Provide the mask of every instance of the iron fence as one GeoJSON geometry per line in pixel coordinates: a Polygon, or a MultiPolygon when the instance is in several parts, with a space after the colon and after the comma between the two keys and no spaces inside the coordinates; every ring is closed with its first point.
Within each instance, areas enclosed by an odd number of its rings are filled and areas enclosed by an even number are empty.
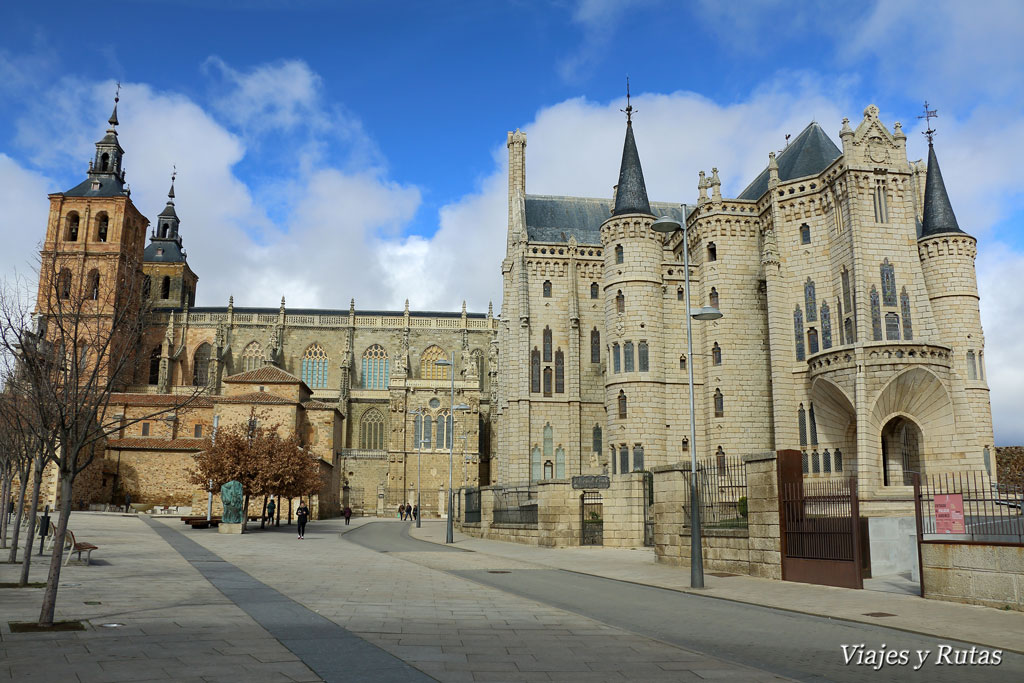
{"type": "Polygon", "coordinates": [[[802,481],[782,483],[780,494],[783,517],[784,548],[787,557],[841,561],[855,561],[858,510],[856,504],[856,482],[853,478],[802,481]]]}
{"type": "Polygon", "coordinates": [[[493,524],[497,525],[506,524],[529,525],[536,525],[538,521],[538,509],[536,488],[529,486],[521,486],[494,490],[493,524]]]}
{"type": "Polygon", "coordinates": [[[464,507],[465,514],[464,523],[481,523],[481,496],[479,488],[470,488],[465,490],[464,495],[465,500],[464,507]]]}
{"type": "MultiPolygon", "coordinates": [[[[696,480],[702,528],[746,528],[748,523],[746,467],[741,458],[722,455],[697,460],[696,480]]],[[[691,527],[690,488],[690,472],[682,472],[686,485],[683,491],[684,526],[691,527]]]]}
{"type": "Polygon", "coordinates": [[[996,483],[983,471],[945,473],[921,476],[916,473],[908,473],[915,482],[915,497],[920,515],[923,540],[951,539],[1024,545],[1024,486],[996,483]]]}

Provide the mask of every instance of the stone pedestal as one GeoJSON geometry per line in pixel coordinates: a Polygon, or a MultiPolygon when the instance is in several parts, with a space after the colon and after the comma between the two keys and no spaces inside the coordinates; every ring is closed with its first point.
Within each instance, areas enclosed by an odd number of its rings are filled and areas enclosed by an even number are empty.
{"type": "Polygon", "coordinates": [[[223,522],[218,525],[218,533],[225,534],[243,534],[243,523],[223,523],[223,522]]]}

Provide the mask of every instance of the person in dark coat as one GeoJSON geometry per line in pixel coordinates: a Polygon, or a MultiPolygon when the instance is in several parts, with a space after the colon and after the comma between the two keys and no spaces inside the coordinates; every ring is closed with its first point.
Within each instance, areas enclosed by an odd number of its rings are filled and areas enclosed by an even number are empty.
{"type": "Polygon", "coordinates": [[[418,520],[419,511],[418,506],[419,505],[414,505],[413,508],[412,516],[413,520],[418,520]]]}
{"type": "Polygon", "coordinates": [[[350,507],[346,505],[343,512],[344,517],[346,526],[350,524],[350,519],[352,515],[352,511],[350,507]]]}
{"type": "Polygon", "coordinates": [[[404,521],[405,517],[405,506],[404,504],[400,504],[398,510],[399,519],[404,521]]]}
{"type": "Polygon", "coordinates": [[[267,505],[267,518],[271,524],[273,523],[276,506],[273,498],[271,498],[267,505]]]}
{"type": "Polygon", "coordinates": [[[296,516],[298,527],[298,539],[304,539],[304,533],[310,512],[308,508],[300,498],[299,506],[296,510],[296,516]]]}

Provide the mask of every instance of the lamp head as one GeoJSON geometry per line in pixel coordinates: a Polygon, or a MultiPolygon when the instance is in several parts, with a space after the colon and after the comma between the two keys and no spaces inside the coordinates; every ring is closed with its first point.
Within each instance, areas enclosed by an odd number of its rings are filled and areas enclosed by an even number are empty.
{"type": "Polygon", "coordinates": [[[681,226],[679,222],[667,216],[663,216],[652,222],[651,229],[657,232],[666,233],[670,233],[680,229],[681,226]]]}
{"type": "Polygon", "coordinates": [[[705,306],[696,310],[691,310],[690,314],[693,319],[701,321],[706,321],[721,319],[723,316],[722,312],[718,309],[710,306],[705,306]]]}
{"type": "Polygon", "coordinates": [[[438,366],[449,366],[453,365],[451,361],[447,359],[442,359],[434,361],[434,364],[438,366]]]}

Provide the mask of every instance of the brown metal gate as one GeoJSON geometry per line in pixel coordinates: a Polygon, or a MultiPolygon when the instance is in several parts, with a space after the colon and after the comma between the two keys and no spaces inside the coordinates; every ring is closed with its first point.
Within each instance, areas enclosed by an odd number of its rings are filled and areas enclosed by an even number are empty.
{"type": "Polygon", "coordinates": [[[782,579],[791,581],[863,589],[856,477],[807,480],[803,477],[800,451],[789,450],[778,453],[778,468],[782,562],[782,579]]]}
{"type": "Polygon", "coordinates": [[[581,497],[581,546],[596,546],[603,545],[603,503],[601,494],[597,492],[585,492],[581,497]]]}

